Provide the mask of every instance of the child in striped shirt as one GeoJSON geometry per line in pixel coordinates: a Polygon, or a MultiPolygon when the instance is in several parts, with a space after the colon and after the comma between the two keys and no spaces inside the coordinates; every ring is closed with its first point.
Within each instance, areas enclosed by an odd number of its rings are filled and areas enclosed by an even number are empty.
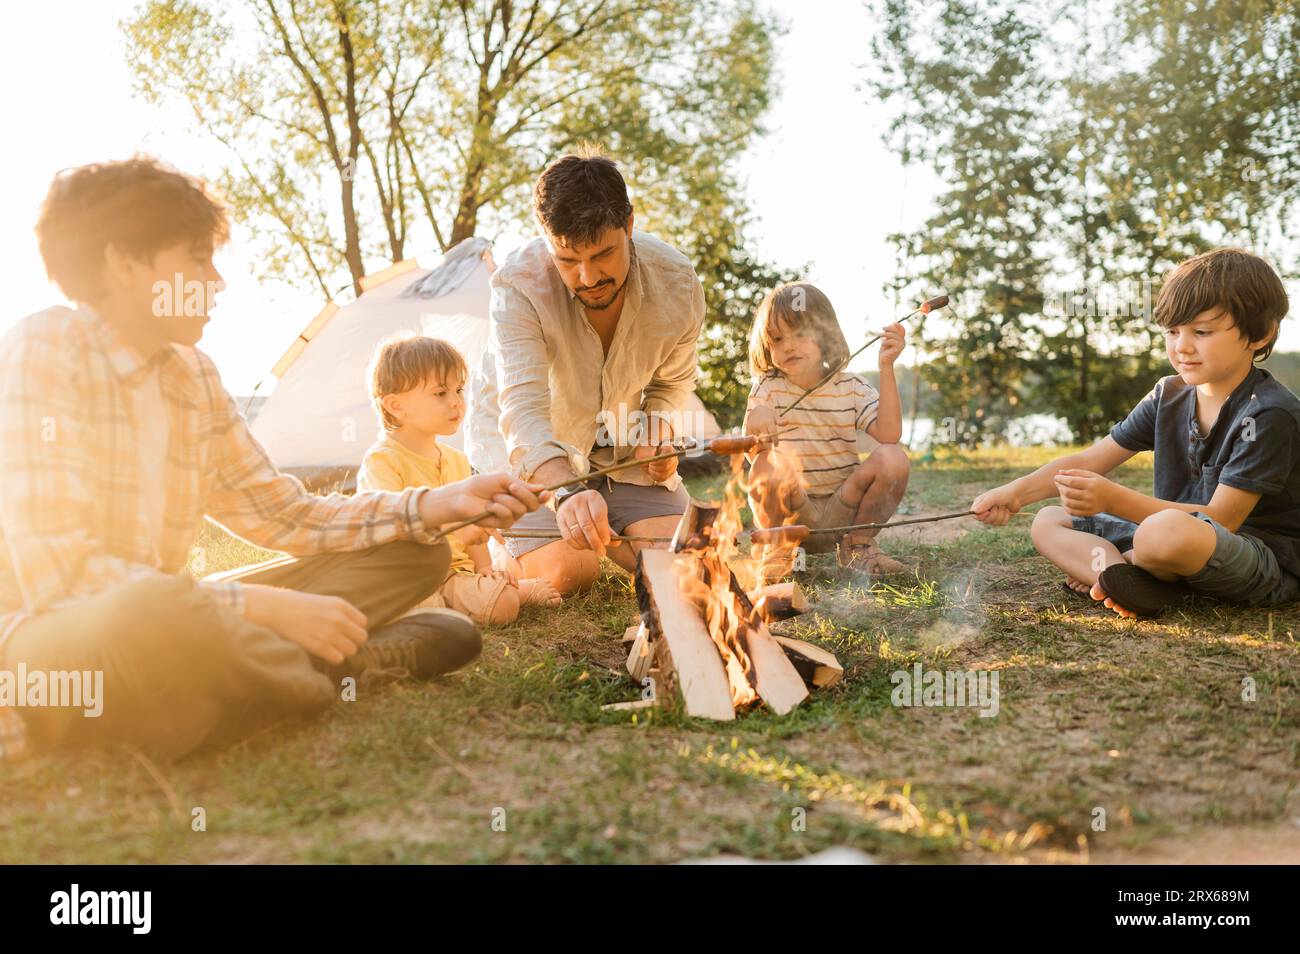
{"type": "MultiPolygon", "coordinates": [[[[756,522],[762,528],[794,523],[820,528],[886,522],[895,512],[908,482],[909,461],[900,445],[902,417],[894,364],[904,347],[904,329],[898,322],[885,328],[879,355],[880,392],[859,375],[842,370],[790,409],[806,390],[813,387],[847,359],[849,348],[828,298],[810,283],[784,283],[767,294],[757,311],[750,341],[750,365],[756,378],[748,402],[744,429],[750,434],[780,433],[776,448],[762,450],[752,457],[749,498],[756,522]]],[[[811,535],[803,545],[811,553],[839,548],[839,563],[878,575],[896,574],[909,568],[880,551],[873,530],[811,535]]],[[[793,547],[768,547],[757,553],[760,584],[777,580],[791,571],[793,547]]]]}

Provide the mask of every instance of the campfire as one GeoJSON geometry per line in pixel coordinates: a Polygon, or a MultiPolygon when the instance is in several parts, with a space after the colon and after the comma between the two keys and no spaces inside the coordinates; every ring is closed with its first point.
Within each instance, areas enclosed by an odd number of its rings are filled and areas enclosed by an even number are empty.
{"type": "MultiPolygon", "coordinates": [[[[768,623],[800,614],[808,605],[796,583],[772,584],[750,594],[743,588],[729,561],[736,555],[735,540],[742,529],[739,515],[744,495],[738,458],[722,504],[691,500],[667,549],[645,549],[639,552],[635,581],[641,622],[627,632],[632,644],[627,663],[629,674],[640,685],[649,677],[657,703],[679,694],[687,714],[725,721],[760,703],[783,715],[807,698],[811,688],[833,685],[843,674],[833,654],[804,641],[771,634],[768,623]]],[[[645,702],[619,705],[625,707],[649,704],[645,702]]]]}

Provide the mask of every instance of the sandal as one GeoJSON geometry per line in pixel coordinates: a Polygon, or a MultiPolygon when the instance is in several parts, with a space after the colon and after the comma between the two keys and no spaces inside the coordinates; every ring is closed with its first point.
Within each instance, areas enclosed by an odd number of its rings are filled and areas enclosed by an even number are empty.
{"type": "Polygon", "coordinates": [[[841,566],[850,569],[863,570],[874,576],[889,576],[910,573],[913,568],[883,553],[873,540],[869,542],[851,544],[846,541],[841,543],[838,548],[838,561],[841,566]]]}

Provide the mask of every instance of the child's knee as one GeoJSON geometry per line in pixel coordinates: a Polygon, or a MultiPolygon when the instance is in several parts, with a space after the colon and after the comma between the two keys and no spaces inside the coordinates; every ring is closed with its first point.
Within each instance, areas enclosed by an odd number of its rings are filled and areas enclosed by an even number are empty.
{"type": "Polygon", "coordinates": [[[1166,509],[1153,514],[1140,522],[1133,538],[1133,563],[1141,567],[1176,562],[1185,551],[1189,534],[1200,520],[1183,511],[1174,509],[1166,509]]]}
{"type": "Polygon", "coordinates": [[[517,619],[520,609],[520,597],[518,588],[514,586],[506,586],[499,595],[486,621],[493,625],[504,625],[512,623],[517,619]]]}
{"type": "Polygon", "coordinates": [[[898,444],[885,444],[879,446],[871,455],[868,461],[877,461],[877,465],[883,472],[892,476],[906,476],[910,470],[910,461],[905,451],[898,444]]]}
{"type": "Polygon", "coordinates": [[[1073,519],[1064,507],[1054,505],[1043,508],[1035,514],[1031,527],[1031,537],[1036,547],[1041,550],[1044,539],[1055,530],[1063,528],[1071,528],[1073,519]]]}

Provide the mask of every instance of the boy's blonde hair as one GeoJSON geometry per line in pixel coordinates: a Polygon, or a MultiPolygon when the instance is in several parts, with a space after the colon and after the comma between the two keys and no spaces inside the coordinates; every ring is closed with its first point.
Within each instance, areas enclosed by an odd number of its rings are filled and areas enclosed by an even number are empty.
{"type": "Polygon", "coordinates": [[[397,430],[401,424],[381,405],[384,395],[403,393],[433,380],[450,385],[462,386],[468,376],[468,367],[464,358],[456,348],[446,341],[412,333],[400,333],[384,340],[377,347],[369,369],[370,392],[383,428],[388,431],[397,430]]]}
{"type": "Polygon", "coordinates": [[[808,329],[818,342],[826,369],[837,367],[849,356],[849,348],[832,306],[827,296],[809,282],[792,282],[779,285],[770,291],[758,306],[750,338],[749,353],[751,370],[758,376],[774,370],[771,354],[771,338],[774,326],[780,322],[795,330],[808,329]]]}

